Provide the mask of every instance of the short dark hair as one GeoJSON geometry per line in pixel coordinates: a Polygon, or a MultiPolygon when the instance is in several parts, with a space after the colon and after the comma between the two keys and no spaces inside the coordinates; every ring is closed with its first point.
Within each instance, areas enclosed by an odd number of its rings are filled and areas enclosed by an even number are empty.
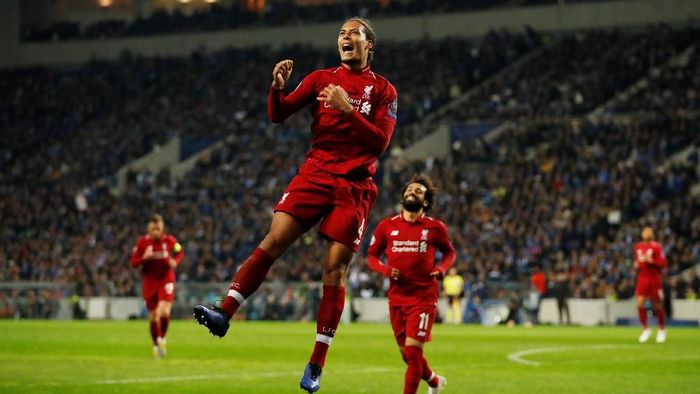
{"type": "Polygon", "coordinates": [[[354,16],[346,20],[345,23],[352,21],[356,21],[363,25],[367,41],[372,41],[373,43],[372,47],[369,49],[368,64],[372,62],[374,58],[374,52],[376,45],[376,34],[372,25],[369,20],[358,16],[354,16]]]}
{"type": "Polygon", "coordinates": [[[157,223],[160,222],[164,222],[163,216],[157,213],[153,213],[155,214],[152,214],[149,220],[149,222],[157,223]]]}
{"type": "Polygon", "coordinates": [[[404,186],[401,193],[402,199],[409,185],[413,183],[417,183],[423,185],[426,189],[425,196],[425,200],[428,204],[424,207],[424,211],[429,211],[432,207],[434,198],[437,194],[438,190],[431,178],[427,175],[421,174],[415,174],[404,186]]]}

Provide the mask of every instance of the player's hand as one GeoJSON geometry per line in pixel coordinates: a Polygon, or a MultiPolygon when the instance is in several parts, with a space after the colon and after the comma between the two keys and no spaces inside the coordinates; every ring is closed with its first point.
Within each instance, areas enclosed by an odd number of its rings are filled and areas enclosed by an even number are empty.
{"type": "Polygon", "coordinates": [[[177,262],[174,258],[170,257],[168,261],[168,265],[171,266],[169,267],[175,269],[177,266],[177,262]]]}
{"type": "Polygon", "coordinates": [[[390,275],[390,279],[396,281],[399,279],[400,271],[396,268],[391,268],[390,275]]]}
{"type": "Polygon", "coordinates": [[[318,101],[325,102],[331,108],[341,111],[346,114],[350,113],[353,109],[352,105],[349,101],[349,97],[346,91],[342,87],[332,84],[328,84],[319,94],[317,98],[318,101]]]}
{"type": "Polygon", "coordinates": [[[144,252],[143,256],[142,254],[142,259],[147,260],[153,259],[154,257],[153,247],[152,246],[148,246],[144,252]]]}
{"type": "Polygon", "coordinates": [[[272,87],[279,90],[283,89],[292,72],[293,68],[293,60],[284,60],[277,63],[274,68],[272,73],[273,77],[272,87]]]}
{"type": "Polygon", "coordinates": [[[436,269],[437,270],[432,271],[430,274],[434,279],[439,280],[443,277],[442,272],[436,269]]]}

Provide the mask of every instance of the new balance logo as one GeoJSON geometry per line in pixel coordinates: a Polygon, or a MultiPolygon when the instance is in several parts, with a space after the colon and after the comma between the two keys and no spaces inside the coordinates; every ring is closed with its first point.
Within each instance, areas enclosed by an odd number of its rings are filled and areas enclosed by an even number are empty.
{"type": "Polygon", "coordinates": [[[399,234],[399,230],[394,230],[392,231],[391,231],[390,235],[393,236],[398,236],[399,234]]]}
{"type": "Polygon", "coordinates": [[[417,335],[420,337],[425,337],[427,335],[426,331],[419,331],[419,333],[417,335]]]}

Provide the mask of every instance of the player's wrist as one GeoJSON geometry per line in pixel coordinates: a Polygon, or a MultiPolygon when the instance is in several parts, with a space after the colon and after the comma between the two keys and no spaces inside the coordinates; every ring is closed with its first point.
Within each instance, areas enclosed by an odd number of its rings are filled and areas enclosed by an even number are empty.
{"type": "Polygon", "coordinates": [[[273,81],[271,85],[272,88],[276,90],[282,90],[284,88],[284,84],[279,84],[274,81],[273,81]]]}

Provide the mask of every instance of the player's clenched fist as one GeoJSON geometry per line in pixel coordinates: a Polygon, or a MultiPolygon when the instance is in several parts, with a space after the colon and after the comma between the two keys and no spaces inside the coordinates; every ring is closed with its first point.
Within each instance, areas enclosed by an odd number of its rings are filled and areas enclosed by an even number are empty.
{"type": "Polygon", "coordinates": [[[343,112],[347,114],[353,110],[352,104],[350,104],[347,92],[341,87],[333,84],[329,84],[318,94],[317,100],[324,102],[330,107],[338,110],[343,112]]]}
{"type": "Polygon", "coordinates": [[[284,60],[277,63],[274,68],[272,73],[273,77],[272,87],[276,89],[283,89],[286,82],[289,78],[293,69],[293,60],[284,60]]]}

